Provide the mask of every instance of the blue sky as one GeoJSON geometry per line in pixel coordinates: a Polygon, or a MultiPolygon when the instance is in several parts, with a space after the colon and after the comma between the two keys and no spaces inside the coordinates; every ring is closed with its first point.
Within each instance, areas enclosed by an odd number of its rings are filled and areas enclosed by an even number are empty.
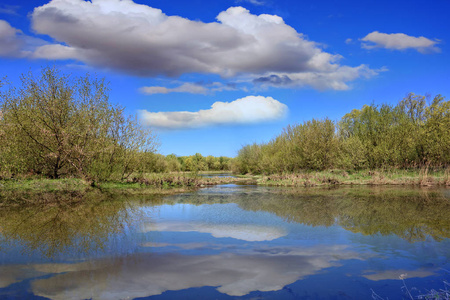
{"type": "Polygon", "coordinates": [[[396,103],[408,93],[450,96],[450,62],[449,55],[450,27],[448,23],[450,0],[416,1],[357,1],[221,0],[215,1],[135,0],[77,0],[27,1],[3,0],[0,4],[0,77],[7,76],[11,82],[18,83],[21,74],[31,70],[37,74],[42,66],[52,65],[76,76],[89,72],[105,78],[110,84],[110,101],[125,106],[128,114],[138,114],[144,124],[153,128],[161,145],[158,152],[165,154],[189,155],[194,154],[235,156],[242,145],[255,142],[266,142],[280,133],[285,126],[312,119],[328,117],[336,121],[352,109],[371,103],[396,103]]]}

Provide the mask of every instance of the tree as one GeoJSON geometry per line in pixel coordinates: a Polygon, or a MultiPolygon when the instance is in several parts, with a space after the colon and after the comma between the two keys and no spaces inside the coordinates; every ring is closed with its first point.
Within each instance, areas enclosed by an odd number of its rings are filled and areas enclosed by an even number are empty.
{"type": "Polygon", "coordinates": [[[168,171],[173,172],[177,172],[181,171],[181,164],[175,154],[169,154],[171,155],[167,155],[166,158],[167,163],[168,171]]]}
{"type": "Polygon", "coordinates": [[[425,113],[426,119],[424,133],[424,139],[426,143],[424,160],[428,163],[444,165],[448,167],[450,164],[450,101],[445,101],[445,98],[438,94],[433,100],[430,106],[426,107],[425,113]]]}
{"type": "Polygon", "coordinates": [[[335,168],[355,169],[370,168],[406,168],[422,166],[445,167],[450,166],[450,102],[440,95],[436,96],[428,106],[426,97],[410,93],[396,105],[385,104],[379,105],[365,105],[360,109],[355,109],[345,115],[337,125],[329,119],[307,121],[302,124],[286,127],[281,134],[267,143],[261,144],[246,145],[240,149],[233,165],[233,171],[241,173],[264,173],[268,174],[300,171],[305,169],[310,170],[319,170],[335,168]]]}
{"type": "Polygon", "coordinates": [[[21,77],[22,85],[18,88],[12,86],[0,92],[0,105],[3,116],[0,120],[3,137],[8,140],[8,149],[2,149],[8,152],[13,164],[33,172],[40,173],[52,178],[58,178],[62,175],[72,175],[102,180],[110,178],[114,173],[124,177],[133,171],[139,151],[153,151],[156,145],[154,137],[149,130],[141,126],[135,117],[129,117],[124,114],[124,107],[109,103],[108,88],[103,79],[99,80],[88,75],[77,78],[62,74],[55,68],[43,68],[39,77],[35,77],[31,72],[21,77]]]}

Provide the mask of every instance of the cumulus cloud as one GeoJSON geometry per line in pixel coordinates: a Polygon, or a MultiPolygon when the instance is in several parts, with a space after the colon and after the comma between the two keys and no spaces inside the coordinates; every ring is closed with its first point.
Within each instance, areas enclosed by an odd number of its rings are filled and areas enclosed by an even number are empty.
{"type": "MultiPolygon", "coordinates": [[[[13,27],[7,22],[4,20],[0,20],[0,57],[31,58],[38,58],[35,52],[41,48],[50,47],[59,48],[64,46],[61,45],[48,45],[48,42],[41,39],[26,35],[20,30],[13,27]]],[[[45,56],[45,58],[50,58],[49,56],[45,56]]]]}
{"type": "Polygon", "coordinates": [[[272,74],[272,75],[257,78],[253,81],[256,83],[266,84],[275,85],[288,85],[292,83],[293,81],[289,76],[285,75],[280,75],[282,76],[272,74]]]}
{"type": "Polygon", "coordinates": [[[31,55],[32,55],[33,58],[41,58],[46,59],[57,60],[72,59],[75,55],[76,57],[76,50],[73,48],[62,45],[56,44],[49,44],[47,45],[43,45],[36,48],[31,55]]]}
{"type": "Polygon", "coordinates": [[[191,83],[186,83],[174,88],[168,88],[160,86],[156,86],[144,87],[140,88],[140,92],[150,95],[151,94],[158,94],[179,93],[204,94],[208,93],[208,89],[200,85],[195,84],[191,83]]]}
{"type": "Polygon", "coordinates": [[[241,7],[233,7],[217,15],[218,22],[204,23],[175,16],[167,16],[161,10],[137,4],[129,0],[95,0],[91,2],[73,0],[69,1],[54,0],[49,3],[35,9],[32,15],[33,27],[38,33],[47,34],[77,50],[75,57],[91,63],[120,69],[144,75],[179,75],[186,72],[217,73],[223,76],[232,76],[240,72],[246,72],[306,70],[310,68],[309,63],[316,55],[321,55],[321,50],[316,47],[315,43],[306,40],[290,26],[286,25],[280,17],[272,15],[253,15],[247,10],[241,7]]]}
{"type": "MultiPolygon", "coordinates": [[[[90,1],[78,0],[53,0],[48,4],[35,8],[31,16],[33,28],[37,33],[49,35],[61,44],[38,49],[35,57],[53,59],[75,59],[91,65],[119,70],[142,76],[153,76],[157,75],[176,76],[186,73],[197,73],[218,74],[223,77],[230,77],[240,75],[251,75],[255,78],[283,74],[290,77],[299,77],[297,86],[311,85],[317,78],[328,77],[339,78],[333,73],[340,72],[342,67],[358,70],[362,66],[354,68],[339,65],[340,56],[324,52],[317,43],[308,40],[278,16],[265,14],[255,15],[242,7],[232,7],[218,14],[216,22],[207,23],[191,20],[177,16],[168,16],[158,9],[135,3],[130,0],[94,0],[90,1]],[[309,80],[302,81],[306,73],[309,80]]],[[[324,88],[334,88],[335,84],[329,85],[317,84],[324,88]]],[[[336,86],[346,85],[344,80],[336,86]]],[[[349,77],[341,76],[342,80],[349,77]]]]}
{"type": "Polygon", "coordinates": [[[223,84],[219,82],[215,82],[207,84],[203,84],[191,83],[187,82],[173,88],[169,88],[162,86],[151,86],[141,87],[139,90],[141,93],[149,95],[154,94],[182,93],[199,94],[203,94],[205,95],[211,93],[223,91],[238,90],[234,84],[223,84]]]}
{"type": "Polygon", "coordinates": [[[256,78],[252,81],[255,83],[264,86],[269,86],[293,88],[298,87],[310,86],[316,89],[321,90],[331,89],[338,90],[347,90],[351,88],[347,83],[359,78],[369,78],[376,75],[380,72],[387,71],[385,67],[375,70],[371,69],[366,65],[361,65],[357,67],[341,66],[336,66],[333,72],[327,72],[323,73],[317,72],[307,72],[287,74],[285,73],[272,74],[256,78]]]}
{"type": "Polygon", "coordinates": [[[240,124],[257,123],[277,120],[284,117],[288,109],[286,105],[279,102],[271,97],[255,96],[249,96],[230,102],[215,102],[210,109],[193,112],[182,111],[172,112],[151,112],[144,110],[139,111],[143,123],[149,126],[167,129],[192,128],[215,125],[240,124]]]}
{"type": "Polygon", "coordinates": [[[394,33],[390,34],[382,33],[375,31],[370,33],[361,39],[362,43],[362,47],[366,49],[381,48],[396,50],[414,49],[421,53],[440,52],[440,48],[435,45],[439,43],[439,40],[433,40],[426,38],[422,36],[418,37],[411,36],[401,33],[394,33]]]}
{"type": "Polygon", "coordinates": [[[0,56],[10,56],[12,57],[23,56],[22,49],[24,43],[20,36],[21,35],[21,31],[12,27],[9,23],[3,20],[0,20],[0,56]]]}

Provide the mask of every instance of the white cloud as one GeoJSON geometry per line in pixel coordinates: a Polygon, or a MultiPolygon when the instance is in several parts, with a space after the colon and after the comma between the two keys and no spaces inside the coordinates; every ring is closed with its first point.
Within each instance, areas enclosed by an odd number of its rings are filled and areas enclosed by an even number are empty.
{"type": "Polygon", "coordinates": [[[20,37],[21,31],[12,27],[9,23],[3,20],[0,20],[0,56],[10,56],[12,57],[23,56],[22,50],[23,42],[20,37]]]}
{"type": "Polygon", "coordinates": [[[287,74],[288,73],[269,74],[255,79],[252,81],[263,86],[269,86],[284,87],[288,88],[310,86],[316,89],[321,90],[331,89],[336,90],[347,90],[351,88],[347,83],[359,78],[369,78],[376,75],[380,72],[388,70],[384,67],[378,70],[374,70],[365,65],[361,65],[357,67],[341,66],[336,66],[332,72],[307,72],[287,74]]]}
{"type": "MultiPolygon", "coordinates": [[[[217,16],[217,22],[205,23],[176,16],[167,16],[161,10],[135,3],[130,0],[52,0],[51,2],[35,9],[32,14],[33,29],[40,34],[47,34],[64,45],[40,48],[35,52],[35,57],[53,59],[76,59],[91,65],[119,70],[142,76],[154,76],[158,75],[175,76],[186,73],[199,73],[218,74],[224,77],[251,75],[257,78],[273,74],[313,74],[307,80],[295,86],[310,85],[317,78],[327,77],[340,78],[333,73],[340,72],[341,68],[352,69],[352,67],[339,65],[340,56],[324,52],[317,43],[307,40],[303,35],[287,24],[279,16],[266,14],[254,15],[242,7],[231,7],[217,16]]],[[[336,84],[323,86],[327,88],[346,85],[345,80],[336,84]]]]}
{"type": "Polygon", "coordinates": [[[345,41],[346,44],[350,44],[354,42],[353,41],[351,38],[347,38],[345,41]]]}
{"type": "Polygon", "coordinates": [[[195,84],[191,83],[186,83],[174,88],[168,88],[160,86],[156,86],[144,87],[140,88],[140,92],[150,95],[151,94],[158,94],[179,93],[204,94],[207,94],[208,90],[208,89],[200,85],[195,84]]]}
{"type": "Polygon", "coordinates": [[[18,14],[19,16],[18,12],[17,12],[20,7],[21,6],[16,5],[0,4],[0,14],[5,14],[17,16],[18,14]]]}
{"type": "MultiPolygon", "coordinates": [[[[8,22],[0,19],[0,56],[20,58],[40,58],[36,55],[36,51],[42,48],[51,47],[56,50],[65,46],[59,45],[48,45],[48,42],[41,39],[26,35],[20,30],[11,26],[8,22]]],[[[52,58],[47,55],[43,55],[45,59],[52,58]]]]}
{"type": "Polygon", "coordinates": [[[73,48],[57,44],[52,44],[50,45],[45,45],[37,47],[33,53],[32,52],[32,57],[35,58],[41,58],[55,60],[59,60],[70,59],[76,56],[76,50],[73,48]]]}
{"type": "Polygon", "coordinates": [[[247,2],[257,6],[261,6],[266,4],[266,2],[258,0],[237,0],[235,1],[236,3],[247,2]]]}
{"type": "Polygon", "coordinates": [[[156,94],[181,93],[200,94],[204,95],[209,94],[216,92],[226,91],[237,90],[236,86],[232,84],[223,84],[219,82],[215,82],[206,84],[202,84],[192,83],[187,82],[173,88],[169,88],[161,86],[151,86],[141,87],[139,90],[141,93],[149,95],[156,94]]]}
{"type": "Polygon", "coordinates": [[[396,33],[390,34],[382,33],[375,31],[370,33],[360,40],[364,43],[362,43],[362,47],[366,49],[381,48],[396,50],[414,49],[421,53],[440,52],[440,48],[436,47],[440,40],[431,40],[422,36],[418,37],[409,36],[405,34],[401,33],[396,33]]]}
{"type": "Polygon", "coordinates": [[[247,92],[247,89],[244,87],[240,87],[238,88],[236,84],[233,83],[223,84],[219,82],[214,82],[212,83],[204,85],[209,89],[210,92],[233,91],[235,91],[239,89],[247,92]]]}
{"type": "Polygon", "coordinates": [[[149,112],[145,110],[140,110],[140,116],[143,123],[149,126],[167,129],[187,128],[191,128],[215,125],[238,124],[257,123],[277,120],[284,117],[288,109],[286,105],[279,102],[271,97],[255,96],[249,96],[230,102],[216,102],[207,110],[202,110],[195,112],[180,111],[176,112],[149,112]]]}

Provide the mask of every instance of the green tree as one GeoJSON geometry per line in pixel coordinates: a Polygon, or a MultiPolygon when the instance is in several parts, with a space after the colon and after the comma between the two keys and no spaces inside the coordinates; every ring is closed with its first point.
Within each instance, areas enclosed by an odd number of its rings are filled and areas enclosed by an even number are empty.
{"type": "Polygon", "coordinates": [[[299,125],[287,126],[281,134],[267,143],[261,144],[246,145],[240,149],[233,165],[233,171],[241,173],[274,173],[295,172],[307,169],[319,170],[337,167],[346,169],[379,168],[403,168],[429,166],[438,167],[448,167],[450,163],[450,102],[445,100],[441,95],[436,96],[428,106],[426,97],[410,93],[396,105],[385,104],[379,105],[365,105],[360,109],[355,109],[345,115],[337,125],[329,119],[308,121],[299,125]]]}
{"type": "Polygon", "coordinates": [[[172,172],[177,172],[181,171],[182,166],[177,157],[175,154],[171,154],[166,156],[167,166],[168,170],[172,172]]]}
{"type": "Polygon", "coordinates": [[[426,119],[424,127],[424,141],[426,141],[426,145],[424,153],[424,161],[436,165],[443,165],[448,167],[450,164],[450,101],[445,101],[445,98],[438,94],[433,100],[430,106],[426,107],[425,114],[426,119]]]}
{"type": "Polygon", "coordinates": [[[31,73],[22,76],[22,85],[18,88],[12,86],[0,92],[0,101],[2,116],[0,120],[3,138],[8,140],[8,149],[3,149],[11,160],[11,164],[37,173],[42,173],[53,178],[58,178],[62,175],[73,175],[102,180],[110,178],[114,174],[118,174],[122,177],[129,175],[136,166],[137,152],[142,151],[153,151],[156,145],[154,137],[149,130],[141,126],[135,117],[127,117],[124,113],[124,108],[109,102],[108,88],[104,81],[88,76],[77,78],[62,74],[54,68],[42,68],[40,76],[36,77],[31,73]]]}

